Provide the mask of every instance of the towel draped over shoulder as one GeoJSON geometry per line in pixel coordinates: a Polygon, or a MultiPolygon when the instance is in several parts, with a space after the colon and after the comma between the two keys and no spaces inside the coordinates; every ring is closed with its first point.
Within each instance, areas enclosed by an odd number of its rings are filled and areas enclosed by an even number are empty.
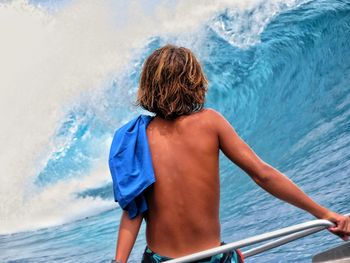
{"type": "Polygon", "coordinates": [[[139,214],[144,212],[148,209],[147,202],[144,193],[145,189],[155,182],[155,179],[150,150],[147,137],[146,130],[147,126],[154,117],[152,116],[142,114],[120,127],[115,133],[112,142],[109,155],[109,167],[113,183],[113,190],[115,202],[118,202],[122,209],[127,210],[130,218],[134,218],[139,214]]]}

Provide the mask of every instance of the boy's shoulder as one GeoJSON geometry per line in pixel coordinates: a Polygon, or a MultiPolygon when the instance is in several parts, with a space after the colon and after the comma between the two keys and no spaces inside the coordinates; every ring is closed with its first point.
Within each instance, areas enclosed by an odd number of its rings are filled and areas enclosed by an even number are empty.
{"type": "Polygon", "coordinates": [[[210,108],[202,108],[200,111],[194,112],[188,115],[184,115],[180,116],[176,119],[176,123],[180,124],[181,125],[183,124],[191,126],[193,125],[197,126],[199,125],[200,126],[208,124],[215,124],[215,123],[218,119],[222,117],[222,116],[219,112],[214,109],[210,108]]]}
{"type": "Polygon", "coordinates": [[[215,134],[216,132],[217,134],[221,127],[225,124],[226,120],[224,116],[218,111],[212,108],[204,108],[199,111],[200,112],[192,113],[191,115],[183,117],[182,122],[180,119],[180,125],[183,124],[186,129],[198,129],[196,128],[203,130],[215,130],[215,134]]]}
{"type": "Polygon", "coordinates": [[[203,117],[214,121],[217,121],[224,119],[226,118],[218,111],[212,108],[204,108],[202,112],[203,112],[203,117]]]}
{"type": "Polygon", "coordinates": [[[206,123],[206,127],[213,129],[218,133],[224,129],[225,129],[230,125],[231,125],[227,119],[218,111],[214,109],[210,108],[206,108],[203,110],[202,121],[204,123],[206,123]]]}
{"type": "Polygon", "coordinates": [[[214,116],[220,115],[222,114],[218,111],[212,108],[203,108],[203,113],[207,113],[206,114],[214,116]]]}

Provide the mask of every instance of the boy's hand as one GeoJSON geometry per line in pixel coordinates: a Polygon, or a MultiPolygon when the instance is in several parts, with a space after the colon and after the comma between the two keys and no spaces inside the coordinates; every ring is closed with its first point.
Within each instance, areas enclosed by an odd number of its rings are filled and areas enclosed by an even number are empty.
{"type": "Polygon", "coordinates": [[[334,223],[337,226],[331,227],[329,227],[328,230],[332,233],[340,237],[341,238],[345,241],[347,241],[349,239],[350,231],[350,216],[346,216],[335,213],[330,211],[322,218],[328,220],[334,223]]]}

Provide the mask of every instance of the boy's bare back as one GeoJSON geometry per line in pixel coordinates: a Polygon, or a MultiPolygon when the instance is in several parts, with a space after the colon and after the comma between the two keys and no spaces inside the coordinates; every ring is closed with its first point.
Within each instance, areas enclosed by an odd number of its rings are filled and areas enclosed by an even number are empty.
{"type": "Polygon", "coordinates": [[[219,140],[213,117],[213,110],[203,109],[201,111],[190,115],[181,116],[174,120],[170,121],[155,117],[147,127],[147,133],[156,180],[156,182],[147,193],[149,208],[146,218],[147,223],[146,236],[148,246],[157,253],[171,257],[177,257],[221,245],[220,244],[219,198],[220,194],[219,173],[219,140]]]}

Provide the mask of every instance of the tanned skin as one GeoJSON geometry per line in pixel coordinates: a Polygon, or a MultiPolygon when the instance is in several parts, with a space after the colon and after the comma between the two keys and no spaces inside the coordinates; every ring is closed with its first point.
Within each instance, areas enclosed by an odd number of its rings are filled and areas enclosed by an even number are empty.
{"type": "Polygon", "coordinates": [[[203,109],[199,112],[185,116],[181,116],[171,122],[155,116],[147,128],[147,133],[156,180],[155,184],[146,191],[149,208],[148,212],[132,220],[128,218],[127,212],[123,211],[120,225],[115,259],[125,263],[128,259],[144,217],[146,221],[146,233],[147,245],[155,252],[161,255],[174,258],[183,256],[207,249],[219,246],[221,241],[220,232],[219,207],[220,186],[219,181],[219,149],[231,160],[242,169],[261,187],[274,196],[308,212],[317,218],[330,220],[336,224],[330,231],[347,241],[350,232],[350,218],[333,212],[321,206],[315,202],[282,173],[259,158],[254,152],[239,136],[227,120],[219,113],[212,109],[203,109]]]}

